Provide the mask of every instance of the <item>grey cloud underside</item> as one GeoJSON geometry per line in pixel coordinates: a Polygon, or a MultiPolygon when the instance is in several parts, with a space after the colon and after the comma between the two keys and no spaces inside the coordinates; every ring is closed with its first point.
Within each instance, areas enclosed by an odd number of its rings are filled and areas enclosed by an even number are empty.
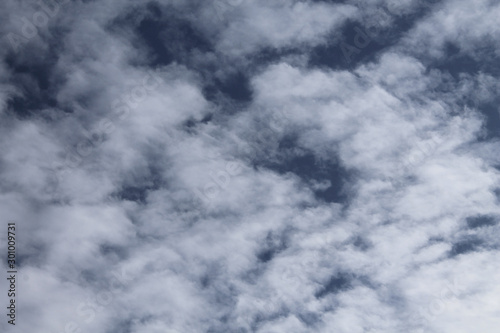
{"type": "Polygon", "coordinates": [[[163,0],[140,3],[132,1],[64,1],[32,38],[23,37],[27,22],[44,12],[39,3],[6,1],[1,6],[0,165],[0,209],[4,219],[18,221],[18,265],[20,272],[18,326],[1,323],[7,332],[183,332],[496,332],[498,324],[500,202],[499,145],[500,34],[496,26],[500,5],[495,1],[431,0],[361,2],[357,1],[228,0],[212,1],[163,0]],[[12,32],[23,42],[13,45],[12,32]]]}

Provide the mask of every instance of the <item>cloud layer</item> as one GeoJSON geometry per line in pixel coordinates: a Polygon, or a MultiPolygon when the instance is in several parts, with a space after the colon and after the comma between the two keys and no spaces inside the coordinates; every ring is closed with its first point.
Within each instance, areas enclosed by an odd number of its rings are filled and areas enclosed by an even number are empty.
{"type": "Polygon", "coordinates": [[[16,327],[0,322],[7,332],[148,332],[373,332],[496,332],[499,322],[500,265],[498,259],[500,207],[498,74],[500,35],[496,21],[500,8],[496,1],[427,0],[401,1],[273,1],[224,0],[212,1],[55,1],[1,3],[0,124],[0,210],[5,221],[15,221],[18,229],[19,307],[16,327]]]}

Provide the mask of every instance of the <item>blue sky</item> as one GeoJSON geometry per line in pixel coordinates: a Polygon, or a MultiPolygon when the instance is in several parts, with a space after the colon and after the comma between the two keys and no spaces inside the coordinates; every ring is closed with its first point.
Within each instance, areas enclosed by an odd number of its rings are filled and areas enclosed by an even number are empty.
{"type": "Polygon", "coordinates": [[[499,108],[500,5],[499,1],[429,0],[319,1],[305,0],[234,0],[82,1],[44,0],[40,2],[4,1],[0,6],[0,210],[5,221],[16,221],[18,230],[19,288],[18,325],[0,324],[8,332],[182,333],[197,332],[341,332],[358,333],[496,332],[500,324],[500,264],[498,260],[500,207],[499,108]]]}

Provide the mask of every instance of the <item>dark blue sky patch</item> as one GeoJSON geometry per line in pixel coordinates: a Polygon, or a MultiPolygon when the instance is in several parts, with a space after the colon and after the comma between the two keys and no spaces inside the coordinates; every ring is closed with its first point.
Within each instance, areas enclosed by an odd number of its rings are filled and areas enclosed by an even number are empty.
{"type": "Polygon", "coordinates": [[[213,115],[214,114],[210,113],[206,115],[200,120],[199,121],[193,118],[190,118],[184,122],[183,121],[182,127],[183,125],[184,130],[190,133],[195,133],[195,129],[197,125],[202,124],[206,124],[210,122],[213,118],[213,115]]]}
{"type": "Polygon", "coordinates": [[[495,217],[490,215],[479,215],[477,216],[473,216],[466,218],[466,222],[469,228],[474,229],[484,227],[493,226],[497,224],[499,220],[495,217]]]}
{"type": "Polygon", "coordinates": [[[426,67],[426,74],[435,69],[440,70],[444,79],[434,90],[446,93],[457,99],[457,101],[471,108],[478,110],[485,118],[486,135],[480,138],[481,141],[497,137],[500,137],[500,115],[499,111],[500,95],[495,96],[490,100],[480,100],[477,93],[479,89],[477,81],[475,84],[477,88],[466,95],[457,95],[457,91],[461,91],[460,86],[460,81],[464,78],[471,79],[482,73],[497,77],[500,75],[500,63],[495,53],[496,44],[484,39],[481,43],[477,43],[477,47],[474,52],[480,55],[481,59],[476,59],[477,55],[469,54],[464,52],[455,44],[451,42],[447,42],[444,47],[445,56],[439,59],[428,59],[427,56],[416,56],[426,67]],[[445,79],[447,74],[450,79],[445,79]]]}
{"type": "Polygon", "coordinates": [[[204,53],[213,51],[212,45],[196,27],[188,20],[177,13],[175,8],[168,6],[164,7],[155,2],[149,2],[144,6],[139,6],[125,15],[116,20],[109,28],[113,31],[117,32],[122,28],[132,28],[137,38],[138,48],[145,47],[148,49],[151,56],[148,65],[152,67],[163,66],[176,62],[190,67],[192,60],[192,56],[194,52],[200,52],[204,53]],[[136,12],[142,11],[142,16],[136,12]]]}
{"type": "Polygon", "coordinates": [[[457,242],[452,245],[452,249],[450,251],[450,257],[454,257],[458,255],[464,254],[475,251],[484,243],[481,239],[474,237],[469,237],[469,238],[461,240],[457,242]]]}
{"type": "Polygon", "coordinates": [[[283,47],[277,48],[268,46],[263,48],[256,52],[248,56],[248,58],[252,63],[252,67],[261,68],[267,67],[272,64],[281,62],[282,58],[294,55],[300,55],[304,53],[304,50],[300,48],[288,47],[283,47]]]}
{"type": "Polygon", "coordinates": [[[111,195],[122,200],[126,200],[133,201],[138,203],[145,204],[148,196],[149,192],[159,189],[164,184],[161,169],[154,164],[159,162],[155,160],[154,155],[150,155],[151,160],[146,169],[137,170],[130,173],[131,177],[122,185],[121,190],[111,195]]]}
{"type": "Polygon", "coordinates": [[[421,59],[427,66],[427,68],[435,68],[451,74],[455,79],[459,79],[460,75],[464,73],[469,74],[476,74],[480,72],[490,74],[494,76],[500,75],[500,64],[498,61],[498,57],[495,52],[496,48],[496,43],[484,41],[483,43],[478,44],[475,52],[479,53],[482,59],[475,59],[473,55],[462,52],[458,46],[451,42],[447,42],[444,47],[445,56],[436,60],[426,61],[426,59],[421,59]]]}
{"type": "Polygon", "coordinates": [[[478,103],[472,106],[480,112],[485,117],[485,121],[486,135],[480,139],[486,141],[491,139],[500,137],[500,95],[494,99],[494,101],[485,103],[478,103]]]}
{"type": "Polygon", "coordinates": [[[203,89],[203,93],[206,99],[210,101],[216,102],[219,100],[219,96],[225,96],[237,102],[250,102],[252,99],[253,93],[248,76],[241,71],[239,71],[230,74],[223,78],[213,78],[209,81],[210,83],[205,85],[203,89]]]}
{"type": "Polygon", "coordinates": [[[369,38],[361,43],[355,43],[355,37],[360,30],[365,34],[362,26],[356,21],[349,21],[345,23],[340,32],[341,40],[336,40],[324,45],[320,45],[313,48],[310,53],[309,64],[310,67],[327,67],[336,70],[354,69],[358,63],[360,63],[365,59],[371,58],[380,50],[384,48],[384,46],[369,38]]]}
{"type": "Polygon", "coordinates": [[[210,286],[211,280],[212,279],[210,275],[208,274],[204,274],[200,279],[200,283],[202,287],[202,288],[206,288],[210,286]]]}
{"type": "Polygon", "coordinates": [[[132,201],[144,204],[146,203],[147,196],[150,191],[155,189],[155,187],[153,186],[147,185],[145,186],[126,186],[122,188],[122,189],[117,195],[121,200],[125,200],[132,201]]]}
{"type": "MultiPolygon", "coordinates": [[[[7,110],[20,118],[27,118],[37,114],[37,111],[50,107],[57,107],[56,95],[58,87],[61,83],[60,79],[56,77],[54,69],[57,61],[57,56],[54,50],[38,57],[10,55],[6,58],[5,62],[7,66],[12,72],[12,78],[11,83],[19,89],[23,94],[19,96],[14,96],[9,99],[7,103],[7,110]]],[[[30,50],[28,49],[24,52],[34,52],[37,50],[30,50]]]]}
{"type": "Polygon", "coordinates": [[[167,65],[173,62],[176,56],[166,47],[165,42],[161,36],[162,30],[162,22],[153,19],[145,18],[139,24],[137,28],[137,33],[145,43],[150,50],[152,54],[153,58],[151,65],[154,66],[163,65],[167,65]]]}
{"type": "Polygon", "coordinates": [[[485,122],[485,132],[477,139],[480,141],[486,141],[491,139],[500,137],[500,115],[499,111],[500,99],[500,94],[487,97],[482,97],[481,91],[483,88],[479,79],[481,74],[490,75],[497,78],[500,74],[500,64],[492,54],[492,46],[485,47],[484,59],[479,60],[468,54],[463,53],[455,44],[448,42],[445,46],[445,52],[446,56],[439,59],[430,59],[425,55],[416,56],[426,67],[425,74],[433,76],[438,73],[440,80],[434,80],[432,88],[432,92],[433,98],[444,100],[454,106],[456,110],[461,110],[465,107],[476,110],[484,116],[485,122]],[[467,84],[468,89],[463,89],[463,84],[467,84]],[[433,70],[437,73],[432,74],[433,70]]]}
{"type": "Polygon", "coordinates": [[[382,12],[368,21],[369,17],[362,21],[347,20],[340,30],[340,40],[332,40],[327,44],[314,47],[310,53],[309,66],[313,68],[317,67],[321,68],[325,67],[336,70],[352,70],[362,64],[375,61],[378,55],[384,50],[396,44],[414,25],[414,24],[428,12],[428,8],[422,8],[408,15],[398,16],[390,15],[387,11],[382,12]],[[382,24],[376,23],[390,16],[392,16],[394,20],[389,28],[385,28],[382,24]]]}
{"type": "Polygon", "coordinates": [[[449,73],[456,79],[458,79],[461,73],[477,73],[480,69],[480,64],[471,57],[460,53],[460,48],[452,43],[446,43],[445,48],[445,56],[429,66],[428,67],[432,68],[436,68],[442,71],[445,71],[449,73]]]}
{"type": "Polygon", "coordinates": [[[271,260],[276,252],[275,250],[271,249],[266,249],[257,254],[257,258],[262,262],[265,263],[271,260]]]}
{"type": "MultiPolygon", "coordinates": [[[[48,246],[40,240],[26,242],[17,240],[21,243],[16,247],[16,266],[18,267],[31,266],[29,265],[38,266],[44,264],[47,257],[47,252],[48,246]]],[[[7,251],[5,255],[7,258],[7,251]]],[[[7,249],[7,244],[5,248],[7,249]]]]}
{"type": "MultiPolygon", "coordinates": [[[[470,108],[478,111],[484,118],[484,124],[485,132],[478,137],[478,141],[488,141],[494,138],[500,137],[500,103],[500,94],[497,98],[496,96],[493,101],[483,102],[479,102],[472,100],[473,96],[464,96],[463,100],[465,105],[470,108]]],[[[472,92],[473,94],[476,92],[472,92]]]]}
{"type": "Polygon", "coordinates": [[[275,171],[281,174],[289,173],[293,173],[298,176],[311,186],[313,182],[330,181],[330,186],[325,189],[314,190],[315,194],[317,198],[326,202],[337,202],[339,203],[346,202],[348,195],[345,185],[347,180],[351,177],[350,172],[335,161],[327,161],[318,159],[313,152],[307,150],[301,149],[297,145],[296,138],[292,137],[285,137],[280,142],[276,154],[276,158],[257,161],[253,162],[258,166],[262,166],[275,171]],[[297,149],[302,152],[297,154],[297,149]]]}
{"type": "Polygon", "coordinates": [[[270,231],[267,235],[264,242],[265,246],[257,253],[257,257],[259,261],[265,263],[273,259],[274,256],[287,248],[288,238],[288,232],[286,231],[279,234],[275,233],[277,232],[270,231]]]}
{"type": "Polygon", "coordinates": [[[253,91],[250,80],[250,76],[254,73],[275,63],[279,63],[284,57],[303,54],[305,50],[298,48],[281,48],[265,47],[247,56],[248,65],[244,67],[234,64],[234,68],[231,73],[221,78],[215,77],[211,74],[221,69],[218,64],[210,64],[207,68],[199,69],[200,73],[205,79],[206,83],[203,88],[203,93],[206,99],[215,102],[219,101],[221,96],[229,97],[232,100],[245,103],[251,102],[253,95],[253,91]]]}
{"type": "Polygon", "coordinates": [[[183,123],[183,125],[184,127],[190,129],[195,127],[196,125],[196,120],[195,120],[191,118],[187,120],[183,123]]]}
{"type": "MultiPolygon", "coordinates": [[[[328,180],[332,181],[333,179],[332,185],[325,190],[316,190],[315,193],[316,197],[323,200],[326,202],[347,203],[348,197],[344,185],[344,181],[338,181],[338,177],[332,175],[328,180]]],[[[337,169],[332,169],[332,173],[336,173],[340,174],[342,172],[337,169]]]]}
{"type": "Polygon", "coordinates": [[[242,72],[238,72],[231,75],[224,80],[218,83],[219,89],[225,94],[238,101],[247,102],[252,99],[252,90],[250,86],[250,82],[248,77],[242,72]]]}
{"type": "Polygon", "coordinates": [[[212,121],[213,117],[213,114],[211,113],[209,113],[205,115],[200,121],[201,123],[206,124],[207,124],[212,121]]]}
{"type": "Polygon", "coordinates": [[[252,100],[253,93],[247,71],[235,69],[231,72],[219,77],[215,77],[214,73],[221,69],[222,64],[210,62],[199,64],[199,54],[215,53],[213,45],[190,21],[175,14],[175,9],[168,7],[162,7],[151,1],[145,8],[146,14],[137,21],[137,13],[132,12],[115,22],[111,29],[118,31],[117,27],[133,25],[133,29],[138,39],[138,47],[146,46],[152,56],[147,65],[154,67],[168,65],[175,62],[186,66],[199,74],[205,83],[202,89],[203,94],[206,99],[213,102],[219,102],[221,97],[225,97],[237,102],[248,102],[252,100]]]}
{"type": "Polygon", "coordinates": [[[320,288],[320,290],[315,293],[315,298],[322,298],[330,294],[334,294],[350,289],[352,285],[353,277],[352,275],[344,272],[339,272],[330,278],[330,279],[324,286],[320,288]]]}

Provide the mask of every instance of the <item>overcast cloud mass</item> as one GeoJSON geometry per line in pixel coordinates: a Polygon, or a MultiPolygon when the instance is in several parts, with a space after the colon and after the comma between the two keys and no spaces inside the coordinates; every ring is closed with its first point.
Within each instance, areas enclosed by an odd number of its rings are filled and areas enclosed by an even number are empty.
{"type": "MultiPolygon", "coordinates": [[[[500,2],[496,0],[203,0],[59,0],[23,1],[5,0],[0,5],[0,197],[2,259],[7,256],[7,222],[16,221],[18,288],[16,326],[7,323],[7,281],[2,277],[1,332],[44,333],[315,333],[497,333],[500,326],[500,110],[500,2]]],[[[8,269],[6,259],[1,260],[4,277],[8,269]]]]}

